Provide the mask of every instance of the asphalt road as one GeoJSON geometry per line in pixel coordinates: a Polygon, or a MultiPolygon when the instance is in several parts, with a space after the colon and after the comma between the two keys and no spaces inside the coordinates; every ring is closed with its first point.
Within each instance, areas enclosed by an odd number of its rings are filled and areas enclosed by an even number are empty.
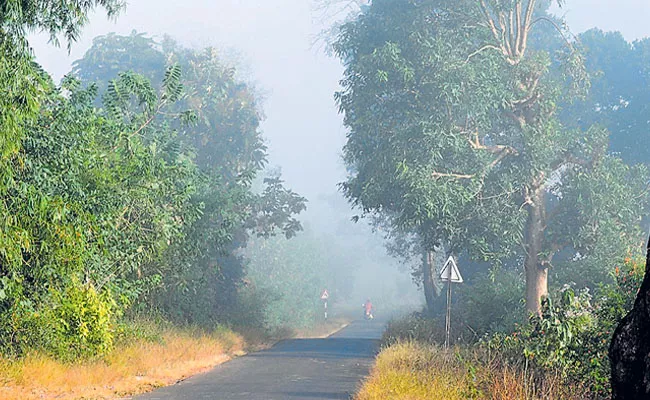
{"type": "Polygon", "coordinates": [[[237,399],[256,400],[283,400],[349,399],[355,392],[362,379],[366,376],[378,350],[378,343],[385,325],[377,321],[357,321],[326,339],[294,339],[282,341],[270,349],[241,357],[221,365],[209,372],[189,378],[175,385],[163,388],[136,398],[138,400],[166,400],[177,399],[200,400],[204,399],[227,400],[237,399]]]}

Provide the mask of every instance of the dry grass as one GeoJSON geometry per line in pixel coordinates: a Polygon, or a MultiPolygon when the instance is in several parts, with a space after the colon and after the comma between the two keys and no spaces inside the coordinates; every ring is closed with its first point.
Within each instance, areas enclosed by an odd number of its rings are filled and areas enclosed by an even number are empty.
{"type": "Polygon", "coordinates": [[[209,334],[197,331],[166,328],[159,336],[159,340],[155,341],[139,339],[117,345],[114,351],[102,359],[71,364],[66,364],[38,354],[31,354],[20,360],[11,362],[5,359],[0,359],[0,398],[7,400],[48,399],[114,399],[148,391],[153,388],[171,384],[194,374],[202,372],[229,359],[233,355],[243,352],[244,342],[241,336],[227,329],[221,329],[209,334]]]}
{"type": "Polygon", "coordinates": [[[129,327],[133,332],[120,340],[113,351],[102,359],[82,361],[77,363],[65,363],[38,353],[29,354],[18,360],[0,359],[0,399],[7,400],[52,399],[119,399],[171,384],[195,374],[203,372],[249,350],[258,350],[269,346],[278,340],[290,337],[324,337],[346,325],[347,320],[338,318],[305,330],[298,331],[280,330],[272,335],[261,329],[246,328],[239,333],[223,328],[210,333],[195,329],[182,329],[140,321],[136,327],[129,327]]]}
{"type": "Polygon", "coordinates": [[[412,400],[428,399],[451,400],[481,399],[500,400],[577,400],[583,398],[584,392],[578,388],[565,385],[559,378],[552,376],[539,377],[519,368],[510,366],[486,354],[465,350],[457,349],[446,351],[435,346],[420,344],[413,342],[403,342],[392,345],[381,352],[370,376],[363,385],[355,400],[379,400],[389,399],[412,400]]]}

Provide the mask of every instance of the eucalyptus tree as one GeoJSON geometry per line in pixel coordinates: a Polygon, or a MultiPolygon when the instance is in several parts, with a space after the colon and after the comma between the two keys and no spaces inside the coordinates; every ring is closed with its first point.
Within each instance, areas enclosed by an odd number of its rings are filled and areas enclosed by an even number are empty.
{"type": "Polygon", "coordinates": [[[375,0],[367,11],[343,26],[334,49],[346,66],[341,91],[335,95],[349,131],[343,155],[352,173],[342,186],[346,196],[366,213],[388,214],[399,229],[416,233],[430,252],[440,243],[448,243],[452,252],[469,251],[474,258],[495,261],[522,259],[526,277],[526,299],[528,311],[539,314],[542,298],[548,294],[548,272],[563,249],[585,258],[596,241],[622,235],[631,240],[624,245],[636,245],[640,207],[633,201],[636,193],[646,194],[645,181],[637,177],[645,171],[629,168],[606,153],[607,132],[597,126],[582,130],[564,128],[557,115],[557,103],[584,93],[587,84],[582,59],[568,33],[545,13],[549,3],[532,0],[497,1],[375,0]],[[550,24],[563,46],[552,54],[532,43],[544,43],[536,37],[542,24],[550,24]],[[588,188],[597,181],[603,189],[596,194],[588,188]],[[621,210],[611,206],[617,203],[626,204],[621,210]],[[595,202],[597,195],[608,199],[595,202]],[[565,226],[569,217],[574,224],[565,226]],[[609,230],[597,229],[606,224],[609,230]]]}

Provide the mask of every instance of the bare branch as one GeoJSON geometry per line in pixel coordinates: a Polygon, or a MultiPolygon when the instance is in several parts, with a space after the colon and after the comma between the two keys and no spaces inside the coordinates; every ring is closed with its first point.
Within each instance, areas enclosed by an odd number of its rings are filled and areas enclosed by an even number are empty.
{"type": "Polygon", "coordinates": [[[522,38],[519,44],[519,48],[517,50],[520,57],[522,57],[525,53],[527,46],[528,35],[531,27],[531,23],[536,3],[536,0],[529,0],[526,11],[525,17],[522,26],[523,31],[522,32],[522,38]]]}
{"type": "Polygon", "coordinates": [[[465,64],[469,63],[470,60],[475,56],[486,50],[491,49],[499,51],[500,53],[504,53],[502,49],[493,45],[486,45],[468,55],[467,60],[466,58],[465,64]]]}
{"type": "Polygon", "coordinates": [[[436,179],[444,177],[449,177],[459,179],[470,179],[474,178],[477,174],[468,175],[464,174],[448,173],[442,173],[433,171],[432,176],[435,180],[436,179]]]}
{"type": "Polygon", "coordinates": [[[537,23],[543,21],[550,23],[560,34],[569,48],[573,50],[573,45],[569,38],[566,35],[566,33],[556,22],[549,18],[544,16],[542,16],[537,18],[531,23],[531,27],[535,25],[537,23]]]}
{"type": "Polygon", "coordinates": [[[508,13],[508,19],[509,23],[508,28],[508,40],[509,40],[511,44],[512,42],[511,47],[517,48],[517,43],[515,39],[515,18],[514,9],[513,11],[512,7],[508,13]]]}
{"type": "Polygon", "coordinates": [[[485,1],[486,0],[480,0],[480,4],[485,17],[496,41],[499,42],[500,40],[497,28],[490,14],[489,9],[485,1]]]}
{"type": "Polygon", "coordinates": [[[484,150],[490,153],[495,154],[500,154],[506,152],[509,154],[518,154],[517,150],[510,146],[504,145],[487,145],[480,143],[478,130],[471,133],[472,137],[468,138],[468,143],[469,141],[471,147],[476,150],[484,150]]]}
{"type": "Polygon", "coordinates": [[[522,0],[516,0],[515,8],[516,24],[516,33],[515,46],[516,48],[520,48],[520,44],[522,37],[522,33],[523,29],[521,24],[522,20],[521,21],[522,13],[522,0]]]}
{"type": "Polygon", "coordinates": [[[510,42],[508,38],[506,18],[503,12],[499,12],[498,16],[498,20],[501,31],[501,41],[505,48],[509,58],[513,58],[513,50],[511,46],[510,42]]]}

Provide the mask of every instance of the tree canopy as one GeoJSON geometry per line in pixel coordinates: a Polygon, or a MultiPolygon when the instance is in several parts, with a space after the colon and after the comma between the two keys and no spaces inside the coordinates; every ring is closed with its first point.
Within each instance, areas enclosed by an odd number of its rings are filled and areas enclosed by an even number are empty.
{"type": "Polygon", "coordinates": [[[582,57],[564,31],[545,13],[549,3],[530,1],[499,2],[415,1],[376,1],[355,20],[342,26],[335,49],[346,68],[341,91],[336,96],[350,134],[343,154],[352,174],[342,186],[346,196],[366,213],[385,214],[398,229],[415,233],[430,252],[443,243],[454,253],[468,251],[474,259],[516,264],[522,259],[527,281],[526,297],[529,311],[538,313],[548,290],[548,270],[554,265],[574,259],[572,253],[588,259],[596,242],[615,242],[621,245],[611,256],[622,257],[632,248],[640,249],[638,221],[646,200],[638,201],[638,193],[648,194],[644,168],[629,167],[607,152],[608,131],[595,125],[581,129],[565,126],[557,114],[559,101],[581,95],[588,88],[582,57]],[[548,35],[549,30],[537,28],[548,23],[564,45],[553,53],[541,47],[544,42],[556,44],[559,40],[536,40],[536,35],[548,35]],[[603,188],[597,193],[588,188],[597,183],[603,188]],[[624,243],[616,242],[620,236],[630,239],[624,243]]]}

